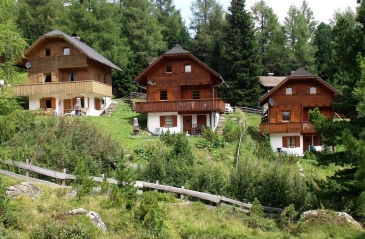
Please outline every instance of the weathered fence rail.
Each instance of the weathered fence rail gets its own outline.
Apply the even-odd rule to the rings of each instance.
[[[181,199],[185,196],[189,196],[194,197],[225,206],[234,206],[239,207],[239,210],[248,214],[252,204],[242,202],[222,196],[205,193],[187,189],[183,187],[180,188],[171,186],[161,185],[157,183],[153,183],[141,181],[136,181],[135,186],[141,189],[146,188],[157,190],[172,192],[181,195]],[[65,172],[59,172],[43,168],[29,164],[27,159],[25,164],[21,162],[8,160],[4,161],[0,159],[0,163],[20,168],[26,170],[26,176],[29,177],[29,171],[31,171],[43,175],[62,180],[62,185],[65,185],[65,180],[75,180],[76,176],[66,173],[66,169],[62,170]],[[284,209],[263,206],[263,210],[272,214],[277,214],[281,213]],[[95,182],[104,182],[104,177],[92,177]],[[112,178],[107,178],[106,181],[112,184],[116,184],[119,182]]]
[[[245,107],[240,107],[237,106],[233,107],[235,111],[238,109],[239,109],[244,112],[249,113],[255,114],[262,115],[264,111],[264,109],[253,108]]]

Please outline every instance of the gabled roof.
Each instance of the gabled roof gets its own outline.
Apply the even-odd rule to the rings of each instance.
[[[190,58],[203,67],[208,70],[212,74],[221,80],[221,84],[224,84],[228,89],[228,86],[224,79],[215,71],[204,63],[205,62],[200,61],[199,59],[189,52],[181,47],[180,45],[176,45],[171,49],[161,55],[152,63],[142,72],[133,80],[136,82],[141,83],[142,80],[145,79],[147,73],[156,65],[162,60],[170,56],[181,55],[185,55]]]
[[[285,76],[260,76],[260,80],[262,85],[265,87],[274,87],[284,80],[287,77]]]
[[[299,80],[316,79],[316,80],[327,88],[331,90],[334,94],[337,94],[342,95],[342,93],[336,89],[331,85],[319,77],[306,70],[302,68],[299,68],[289,76],[287,77],[272,89],[259,99],[259,101],[260,105],[264,104],[272,94],[276,91],[283,85],[290,80]]]
[[[61,37],[73,46],[79,50],[89,58],[99,62],[112,68],[117,70],[122,71],[120,68],[103,56],[95,50],[86,44],[79,40],[75,38],[70,36],[59,30],[54,30],[45,34],[39,38],[28,48],[24,54],[25,56],[29,52],[36,46],[44,39],[46,38],[50,38]]]

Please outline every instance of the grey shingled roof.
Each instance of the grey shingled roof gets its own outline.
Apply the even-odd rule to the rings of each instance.
[[[296,71],[291,74],[291,76],[314,76],[314,74],[312,74],[312,73],[308,71],[303,68],[298,68]]]
[[[175,45],[175,46],[163,54],[188,54],[189,52],[181,47],[180,45]]]
[[[50,32],[45,34],[44,37],[62,36],[65,40],[75,47],[81,51],[89,58],[94,60],[111,67],[117,70],[122,71],[122,69],[117,66],[88,45],[79,40],[74,38],[59,30],[54,30]]]

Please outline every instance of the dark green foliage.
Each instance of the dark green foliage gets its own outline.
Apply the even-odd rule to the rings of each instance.
[[[232,197],[236,198],[241,201],[247,202],[251,202],[256,198],[260,201],[262,205],[283,208],[288,205],[293,203],[299,210],[304,210],[311,207],[312,205],[313,196],[308,192],[304,178],[299,175],[299,170],[296,165],[292,166],[286,164],[280,161],[271,162],[259,161],[255,162],[250,160],[246,160],[239,164],[237,169],[233,169],[230,174],[229,193]]]
[[[0,144],[1,144],[7,141],[12,138],[15,134],[17,132],[24,129],[31,128],[34,124],[35,115],[31,112],[29,111],[19,110],[15,110],[5,116],[0,116]]]
[[[204,164],[197,169],[192,181],[191,185],[191,189],[197,191],[209,193],[215,195],[225,195],[226,191],[227,183],[227,176],[222,169],[222,168],[208,164]]]
[[[264,216],[264,212],[262,206],[257,198],[255,198],[252,204],[252,207],[250,209],[250,216],[255,216],[261,218]]]
[[[333,36],[332,31],[332,27],[329,25],[322,22],[317,28],[315,32],[314,44],[317,48],[315,55],[315,61],[318,74],[321,78],[327,81],[329,80],[333,80],[335,72],[335,68],[334,61],[332,45]]]
[[[224,127],[222,136],[223,136],[224,141],[231,143],[232,142],[239,141],[239,140],[244,129],[243,124],[238,121],[233,121],[230,119],[229,118],[226,122]]]
[[[6,196],[5,191],[6,193],[6,188],[3,183],[1,176],[0,178],[0,227],[7,228],[12,228],[17,227],[17,219],[15,215],[15,209],[11,204],[10,199]]]
[[[84,239],[90,239],[95,238],[96,233],[91,230],[81,223],[76,221],[65,225],[62,223],[51,220],[47,220],[42,222],[39,226],[31,230],[29,238],[32,239],[67,239],[71,238]]]
[[[138,188],[135,185],[137,176],[133,169],[124,163],[119,163],[116,173],[114,178],[119,182],[115,185],[112,185],[112,189],[109,195],[110,203],[109,201],[110,206],[116,206],[128,209],[132,208],[134,206],[137,196],[137,192]]]
[[[77,165],[78,160],[82,158],[90,174],[94,176],[100,175],[104,173],[112,172],[123,157],[123,151],[119,146],[118,142],[103,133],[95,126],[79,118],[69,117],[60,118],[54,117],[44,117],[40,122],[23,127],[5,144],[12,149],[22,149],[21,155],[17,155],[17,150],[9,151],[8,158],[12,159],[16,159],[24,162],[26,158],[30,159],[34,165],[62,172],[65,167],[68,173],[73,173]],[[18,121],[21,122],[29,122],[27,121]]]
[[[77,165],[73,174],[77,177],[76,178],[73,183],[73,188],[77,190],[77,196],[79,200],[86,195],[91,192],[94,182],[89,173],[87,167],[82,159],[79,159]]]
[[[227,23],[224,28],[223,47],[221,58],[222,65],[220,71],[224,79],[226,79],[230,88],[226,89],[223,89],[222,98],[234,105],[253,107],[256,107],[259,98],[261,94],[259,77],[261,70],[258,45],[256,39],[250,14],[245,9],[245,1],[237,0],[232,0],[227,12],[226,17]]]
[[[167,214],[167,210],[166,210],[165,206],[159,204],[157,194],[156,192],[144,192],[141,196],[137,206],[134,211],[134,215],[136,219],[154,235],[161,235],[166,228],[165,222]]]
[[[154,154],[153,158],[149,162],[146,167],[141,170],[141,178],[144,180],[155,183],[157,180],[159,183],[179,187],[189,185],[192,177],[194,173],[193,165],[195,160],[193,155],[192,150],[185,135],[183,134],[171,134],[168,132],[161,136],[161,141],[173,147],[169,152],[161,152]]]

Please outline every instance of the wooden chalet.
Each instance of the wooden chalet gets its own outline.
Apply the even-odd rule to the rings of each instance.
[[[169,131],[175,133],[199,134],[201,126],[210,127],[214,130],[218,123],[219,115],[225,113],[225,102],[219,98],[218,86],[222,85],[228,87],[225,81],[220,75],[182,47],[177,45],[159,57],[134,79],[138,86],[146,89],[147,95],[147,102],[140,102],[136,103],[136,111],[139,113],[148,113],[148,130],[153,133],[158,134],[163,131]]]
[[[58,30],[54,30],[42,36],[31,45],[26,51],[21,59],[17,63],[17,65],[27,69],[28,75],[28,83],[23,85],[16,85],[14,90],[16,95],[29,97],[29,110],[44,109],[58,115],[62,115],[74,110],[78,97],[81,104],[80,114],[97,116],[101,114],[104,110],[111,103],[112,89],[112,70],[123,71],[96,51],[81,41],[77,35],[70,36]]]
[[[302,68],[299,68],[262,97],[259,100],[260,106],[267,104],[268,108],[265,115],[262,119],[260,126],[260,132],[264,134],[270,135],[270,139],[271,145],[274,151],[278,150],[290,154],[299,155],[303,155],[306,150],[321,145],[320,136],[315,130],[313,125],[308,122],[308,111],[318,107],[322,114],[332,121],[334,113],[331,104],[335,100],[335,96],[341,93],[325,81]]]

